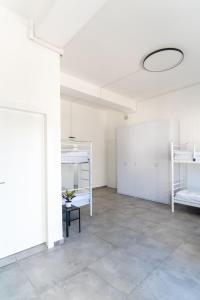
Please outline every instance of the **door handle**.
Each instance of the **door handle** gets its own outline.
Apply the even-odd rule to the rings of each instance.
[[[0,182],[0,184],[5,184],[7,182]]]

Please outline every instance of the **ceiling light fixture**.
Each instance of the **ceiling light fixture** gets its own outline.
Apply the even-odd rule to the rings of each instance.
[[[145,57],[143,61],[143,65],[144,69],[150,72],[160,72],[167,71],[176,67],[183,61],[184,57],[184,52],[177,48],[163,48],[152,52]]]

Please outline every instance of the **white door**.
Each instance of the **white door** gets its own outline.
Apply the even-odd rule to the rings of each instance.
[[[35,114],[0,108],[0,199],[0,258],[10,255],[31,247],[42,243],[46,241],[45,193],[44,170],[45,172],[44,159],[44,119],[42,115]]]

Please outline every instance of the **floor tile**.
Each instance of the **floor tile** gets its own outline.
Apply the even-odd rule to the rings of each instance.
[[[130,229],[116,224],[115,226],[109,227],[105,229],[99,230],[96,234],[97,236],[110,243],[118,247],[127,245],[139,238],[139,234]]]
[[[82,230],[83,232],[94,233],[92,234],[104,232],[108,230],[110,230],[110,228],[115,228],[116,224],[113,220],[112,217],[108,218],[103,216],[98,216],[94,218],[93,218],[87,222],[83,222],[82,226]]]
[[[107,283],[93,272],[89,270],[85,270],[68,280],[62,285],[52,289],[40,295],[40,300],[98,300],[126,300],[125,295],[114,288]]]
[[[166,266],[173,271],[181,274],[192,280],[196,281],[200,284],[200,246],[198,246],[194,244],[185,243],[185,244],[180,245],[172,254],[165,263]]]
[[[112,245],[100,239],[95,236],[84,235],[79,238],[71,241],[58,248],[57,250],[30,257],[19,262],[21,270],[26,274],[35,287],[39,292],[48,289],[52,285],[56,284],[75,274],[83,269],[89,264],[93,262],[97,259],[103,256],[114,248]]]
[[[143,233],[146,228],[157,228],[158,226],[158,224],[148,220],[145,220],[137,216],[131,216],[130,218],[122,219],[122,218],[117,220],[116,222],[125,227],[127,227],[139,233]]]
[[[173,253],[174,249],[170,247],[161,241],[150,238],[141,237],[136,243],[131,243],[133,244],[127,247],[126,246],[126,251],[130,253],[130,255],[131,255],[140,259],[147,263],[150,262],[155,263],[155,265],[159,265],[162,261],[168,258]]]
[[[163,213],[161,214],[160,212],[152,210],[149,210],[149,211],[142,214],[140,216],[142,219],[150,221],[156,223],[160,224],[164,223],[169,222],[169,217],[172,215],[168,213]]]
[[[28,251],[31,257],[26,257],[26,251],[9,258],[9,262],[13,263],[18,258],[17,263],[0,268],[0,300],[60,300],[64,299],[71,300],[110,300],[114,299],[153,300],[200,300],[200,254],[200,209],[177,205],[173,215],[169,206],[128,196],[118,195],[114,189],[105,188],[94,191],[94,216],[90,217],[88,207],[81,207],[82,231],[79,235],[77,222],[73,222],[70,227],[69,238],[65,238],[65,243],[49,251],[44,250],[36,255],[32,249]]]
[[[14,263],[16,262],[16,256],[14,255],[10,255],[10,256],[0,259],[0,268]]]
[[[114,287],[125,293],[130,293],[132,289],[146,277],[155,267],[155,262],[148,260],[145,261],[140,259],[135,255],[131,255],[131,253],[124,249],[119,248],[113,251],[101,259],[89,266],[92,270],[102,278],[103,278]]]
[[[155,300],[159,299],[166,300],[175,300],[173,299],[182,300],[200,300],[200,290],[199,283],[184,275],[184,273],[173,270],[167,266],[163,265],[159,269],[155,270],[144,282],[144,283],[131,293],[128,299],[131,300],[139,299],[143,300],[150,299]],[[139,294],[139,298],[137,298]]]
[[[145,231],[145,233],[146,237],[150,237],[155,239],[172,248],[172,249],[177,247],[182,243],[185,241],[185,234],[182,232],[177,230],[173,230],[165,225],[161,225],[156,228],[154,228],[150,231],[151,230]]]
[[[37,295],[33,287],[23,272],[20,271],[20,269],[17,264],[13,264],[13,265],[8,267],[2,268],[2,269],[0,273],[0,299],[5,300],[35,300],[37,299]]]
[[[146,289],[146,287],[141,287],[143,288],[139,288],[133,291],[127,298],[127,300],[160,300],[164,298],[159,299],[155,297],[151,291]],[[170,299],[173,300],[175,299]]]
[[[198,229],[199,229],[200,225],[200,224],[197,223],[192,221],[193,220],[189,220],[186,218],[181,219],[177,217],[173,218],[173,220],[171,217],[170,222],[168,221],[166,222],[166,226],[172,229],[184,231],[184,232],[189,234],[193,232]],[[164,223],[165,225],[165,222]]]

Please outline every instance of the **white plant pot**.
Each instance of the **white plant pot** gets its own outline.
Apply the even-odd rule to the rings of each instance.
[[[66,202],[66,207],[68,207],[68,208],[72,206],[72,203],[70,202]]]

